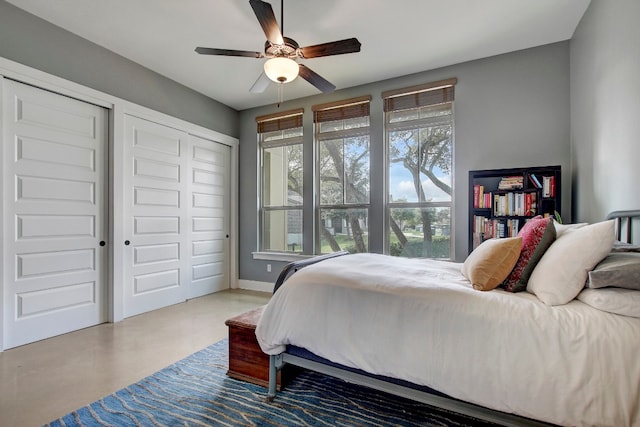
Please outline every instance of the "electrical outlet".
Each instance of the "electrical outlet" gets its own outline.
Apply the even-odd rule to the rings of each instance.
[[[267,272],[271,272],[271,264],[267,264]]]

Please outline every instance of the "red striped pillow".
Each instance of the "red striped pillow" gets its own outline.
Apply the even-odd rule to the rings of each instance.
[[[515,266],[509,275],[504,281],[503,285],[506,290],[512,292],[519,292],[525,290],[531,273],[546,251],[556,238],[556,232],[552,218],[544,218],[537,216],[527,221],[517,235],[523,239],[520,255]]]

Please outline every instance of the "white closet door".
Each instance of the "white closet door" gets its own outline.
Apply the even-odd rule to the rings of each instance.
[[[126,188],[124,236],[126,242],[115,242],[123,246],[125,261],[124,307],[123,314],[127,317],[184,301],[187,297],[188,269],[188,216],[187,153],[188,135],[182,131],[125,114],[125,164],[123,169],[129,181]]]
[[[192,135],[190,135],[190,222],[190,249],[191,279],[189,285],[188,298],[192,298],[229,288],[229,219],[230,207],[229,203],[230,191],[230,147]]]
[[[4,348],[10,348],[107,321],[105,272],[108,247],[99,244],[107,240],[106,209],[106,161],[107,111],[99,107],[9,80],[2,80],[3,97],[3,201],[5,206],[3,231],[4,259]]]

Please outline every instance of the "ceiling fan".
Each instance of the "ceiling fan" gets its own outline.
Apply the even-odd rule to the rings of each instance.
[[[272,8],[270,4],[261,0],[248,0],[267,38],[265,45],[264,52],[198,47],[194,50],[199,54],[261,58],[269,58],[264,65],[264,71],[251,88],[249,92],[262,93],[271,81],[282,84],[292,81],[299,75],[325,94],[335,90],[335,86],[306,66],[297,62],[298,58],[305,59],[335,55],[359,52],[361,45],[357,38],[352,38],[304,47],[300,47],[296,41],[283,35],[283,0],[281,0],[281,18],[279,27]]]

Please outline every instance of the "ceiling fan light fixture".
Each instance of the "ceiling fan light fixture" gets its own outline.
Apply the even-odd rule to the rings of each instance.
[[[283,84],[295,80],[298,75],[323,93],[329,93],[336,89],[334,85],[313,71],[302,63],[297,63],[298,59],[306,59],[360,52],[362,44],[355,38],[351,38],[302,47],[293,39],[283,36],[284,9],[283,0],[280,3],[281,16],[279,25],[270,3],[262,0],[249,0],[250,5],[266,37],[263,52],[229,49],[224,49],[201,47],[196,48],[197,54],[260,58],[269,58],[264,64],[264,71],[249,91],[253,93],[262,93],[271,81],[278,83],[278,91],[282,92]]]
[[[269,78],[271,80],[277,83],[288,83],[294,80],[299,75],[299,66],[297,62],[292,59],[284,57],[275,57],[268,60],[264,63],[264,72]]]

